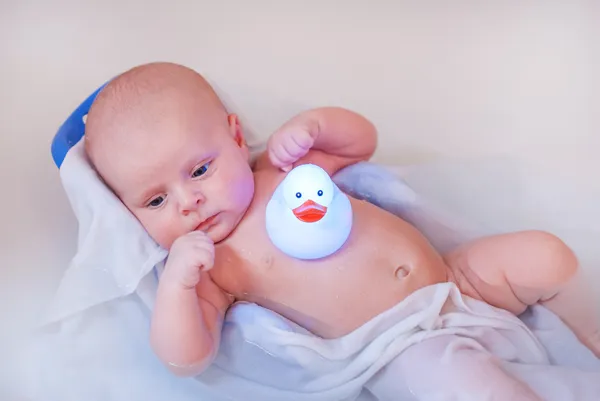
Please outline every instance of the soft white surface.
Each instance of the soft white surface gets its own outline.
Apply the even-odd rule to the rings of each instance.
[[[482,183],[501,194],[503,185],[511,186],[510,201],[496,213],[466,196],[454,197],[453,212],[473,211],[498,222],[516,206],[529,228],[554,212],[561,223],[574,221],[579,230],[570,231],[571,242],[589,241],[589,231],[598,226],[598,220],[586,221],[578,203],[599,198],[600,159],[595,159],[599,143],[598,80],[599,3],[595,1],[458,1],[345,1],[225,1],[55,0],[4,0],[0,4],[0,172],[4,191],[0,203],[0,325],[0,394],[19,362],[18,351],[73,255],[77,240],[76,223],[48,151],[56,128],[85,97],[108,78],[133,65],[158,59],[182,62],[200,70],[216,85],[231,109],[239,113],[253,137],[263,138],[297,110],[324,104],[343,105],[364,113],[378,125],[381,141],[376,160],[397,164],[451,157],[506,155],[531,162],[573,184],[566,197],[562,187],[539,190],[534,177],[514,168],[501,184]],[[600,283],[600,268],[590,265],[591,283]],[[441,180],[437,192],[457,195],[444,186]]]
[[[158,247],[137,221],[95,175],[79,142],[68,154],[61,169],[62,180],[80,225],[78,252],[62,280],[59,290],[50,306],[43,335],[37,339],[30,355],[29,382],[19,382],[22,393],[33,400],[52,399],[62,400],[97,399],[125,400],[129,397],[140,398],[151,389],[153,394],[170,394],[170,399],[179,395],[204,400],[220,398],[234,400],[259,399],[263,401],[342,400],[411,400],[411,393],[428,387],[428,373],[443,360],[452,368],[447,372],[441,371],[435,376],[453,377],[436,382],[435,393],[420,394],[418,400],[439,400],[439,392],[458,399],[491,400],[492,395],[510,399],[511,387],[488,374],[475,380],[479,368],[472,365],[485,356],[493,356],[519,379],[531,385],[548,401],[595,401],[600,393],[600,363],[552,314],[536,309],[532,330],[545,329],[546,343],[541,343],[522,321],[508,313],[462,296],[456,287],[450,283],[423,289],[345,337],[324,341],[276,314],[253,304],[239,303],[231,308],[225,321],[220,352],[214,364],[196,380],[176,380],[161,366],[147,345],[149,318],[165,252]],[[394,173],[375,164],[361,163],[343,170],[333,178],[336,183],[354,195],[371,201],[410,220],[426,233],[440,249],[462,242],[476,231],[427,204],[422,196],[400,179],[402,171],[407,178],[415,174],[404,168]],[[478,389],[456,384],[461,377],[469,383],[487,382],[485,395]],[[552,381],[539,380],[549,376],[555,377]],[[561,361],[567,354],[571,360]]]
[[[253,305],[240,304],[233,309],[226,320],[222,355],[201,380],[176,378],[168,373],[151,352],[147,336],[149,315],[145,306],[136,295],[131,295],[99,306],[85,314],[66,320],[58,332],[51,333],[43,345],[46,353],[42,359],[36,359],[32,376],[35,385],[22,385],[21,390],[33,400],[87,401],[156,400],[168,399],[178,401],[289,400],[298,401],[309,400],[330,401],[333,394],[355,396],[357,387],[373,375],[378,364],[386,362],[410,342],[430,333],[421,332],[411,336],[407,331],[411,325],[436,316],[435,307],[426,297],[419,297],[423,307],[409,319],[384,332],[380,337],[375,336],[376,330],[357,332],[354,337],[335,342],[326,342],[304,334],[300,329]],[[534,346],[527,348],[533,341],[526,331],[504,315],[485,310],[485,304],[474,303],[479,315],[443,316],[444,327],[437,334],[457,332],[474,336],[480,341],[490,340],[494,351],[515,357],[514,361],[503,363],[506,368],[515,370],[517,375],[550,396],[546,399],[552,401],[596,401],[600,382],[600,363],[573,336],[557,318],[542,307],[535,307],[525,321],[549,352],[552,365],[534,363],[546,361],[546,355]],[[406,388],[400,381],[400,371],[387,369],[366,382],[370,392],[364,391],[356,400],[367,401],[377,400],[369,392],[377,394],[382,401],[413,401],[406,394]],[[481,323],[504,327],[502,331],[462,328],[453,325]],[[153,276],[149,276],[141,296],[148,295],[154,286]],[[408,366],[424,369],[432,366],[417,361]],[[367,347],[362,336],[376,337]],[[388,321],[379,318],[378,325],[395,322],[388,317]],[[284,360],[273,359],[271,352],[280,355]],[[475,397],[476,401],[485,401],[484,397]],[[423,349],[421,344],[415,350]]]

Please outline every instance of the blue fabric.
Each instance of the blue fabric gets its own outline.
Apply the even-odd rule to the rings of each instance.
[[[67,119],[58,130],[52,142],[51,149],[51,153],[54,161],[57,167],[60,168],[65,157],[68,152],[74,145],[78,143],[83,136],[85,131],[85,125],[83,119],[88,112],[91,105],[98,94],[106,84],[104,84],[99,88],[80,104],[80,105]]]

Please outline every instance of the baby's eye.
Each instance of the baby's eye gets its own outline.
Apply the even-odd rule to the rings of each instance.
[[[210,164],[210,162],[209,162],[198,168],[192,173],[192,177],[196,178],[201,176],[206,173]]]
[[[150,201],[148,204],[149,207],[154,208],[159,207],[164,201],[164,197],[162,196],[158,196]]]
[[[318,193],[317,191],[318,196],[322,196],[323,195],[323,191],[322,190],[318,190]]]

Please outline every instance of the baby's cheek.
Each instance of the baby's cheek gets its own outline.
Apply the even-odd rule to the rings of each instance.
[[[169,224],[168,220],[164,216],[150,215],[147,213],[143,213],[137,218],[141,223],[150,236],[162,247],[166,249],[170,249],[171,245],[179,236],[176,230],[176,223]]]
[[[246,208],[250,203],[252,199],[254,192],[254,185],[253,174],[248,174],[238,178],[235,183],[232,187],[233,192],[232,196],[234,202],[242,208]]]
[[[224,203],[235,209],[246,208],[251,201],[254,193],[254,176],[249,166],[236,166],[221,177],[219,188],[216,195]],[[227,200],[222,196],[226,194]]]
[[[162,231],[157,231],[154,235],[150,234],[154,239],[161,247],[167,249],[168,251],[171,247],[173,243],[177,238],[177,237],[168,232]]]

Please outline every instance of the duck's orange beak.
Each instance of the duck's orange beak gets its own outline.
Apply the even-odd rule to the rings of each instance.
[[[321,205],[311,200],[308,200],[298,207],[292,210],[295,216],[300,220],[304,222],[310,223],[319,221],[323,218],[327,211],[327,207]]]

